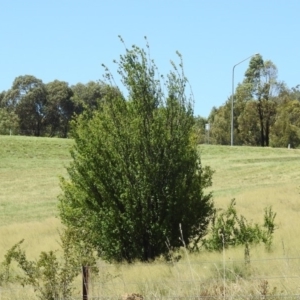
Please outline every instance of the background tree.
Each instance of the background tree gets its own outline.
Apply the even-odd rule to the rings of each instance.
[[[208,138],[206,130],[206,124],[208,124],[208,119],[200,116],[196,116],[195,118],[195,122],[194,126],[196,138],[197,140],[197,144],[203,144],[208,142]]]
[[[74,103],[76,103],[78,107],[81,107],[81,111],[82,113],[83,109],[91,111],[96,110],[99,106],[99,104],[104,97],[105,93],[106,94],[105,90],[106,86],[104,83],[100,82],[91,81],[86,84],[79,83],[71,87],[74,94],[73,99]]]
[[[6,106],[10,111],[14,111],[18,115],[20,128],[21,131],[28,135],[40,136],[43,132],[46,113],[45,111],[46,105],[46,90],[44,85],[42,81],[30,75],[26,75],[17,77],[14,81],[11,89],[6,93],[4,98],[4,102]]]
[[[6,107],[4,99],[5,97],[5,93],[7,92],[3,91],[0,93],[0,108],[2,108]]]
[[[256,133],[257,128],[255,125],[257,122],[257,113],[253,114],[253,110],[254,106],[248,103],[253,101],[251,93],[251,84],[243,82],[237,86],[234,97],[234,145],[249,145],[249,144],[253,145],[253,140],[255,140],[254,136],[258,134]]]
[[[169,251],[181,247],[179,224],[181,224],[185,244],[191,249],[196,249],[199,240],[205,233],[213,212],[213,205],[210,194],[205,194],[204,189],[210,185],[212,172],[208,167],[204,168],[201,164],[193,134],[194,119],[191,99],[185,95],[187,80],[183,74],[182,61],[179,69],[174,65],[174,71],[169,73],[165,84],[166,96],[154,63],[148,57],[144,50],[134,46],[129,50],[117,62],[124,86],[128,89],[128,100],[113,88],[108,90],[100,109],[93,112],[92,118],[83,114],[77,119],[74,133],[75,145],[72,151],[73,162],[68,170],[70,180],[62,179],[63,193],[60,198],[60,215],[63,223],[74,228],[81,233],[78,239],[84,239],[93,245],[103,259],[119,261],[125,260],[131,262],[135,260],[148,261],[160,255],[167,255]],[[106,73],[107,78],[111,79],[110,73]]]
[[[220,108],[214,108],[210,114],[208,120],[210,124],[210,139],[211,143],[216,144],[225,145],[229,145],[230,143],[230,127],[231,113],[229,101],[227,101],[224,105],[219,107]]]
[[[297,85],[294,87],[293,86],[289,92],[290,97],[293,101],[294,100],[300,101],[300,86],[299,84]],[[282,89],[283,91],[285,90],[283,89]]]
[[[9,111],[5,108],[0,108],[0,134],[5,135],[13,134],[17,134],[19,129],[19,121],[18,117],[13,111],[11,112]]]
[[[234,145],[255,145],[268,146],[270,139],[270,130],[275,120],[276,110],[278,103],[278,95],[284,91],[284,85],[277,81],[277,67],[270,61],[264,61],[260,55],[256,55],[250,60],[249,67],[246,72],[244,81],[237,86],[234,97],[233,126],[234,140]],[[212,140],[217,144],[230,144],[230,139],[231,101],[231,97],[222,106],[214,110],[209,119],[211,119],[211,125]]]
[[[51,82],[46,85],[47,95],[47,107],[46,124],[49,128],[49,132],[50,136],[54,136],[57,131],[59,132],[59,136],[63,137],[67,137],[69,127],[69,123],[71,119],[75,112],[76,107],[74,102],[72,100],[73,92],[66,82],[56,80]]]
[[[260,144],[260,129],[258,119],[257,117],[256,102],[252,100],[250,100],[245,103],[243,111],[240,114],[237,120],[239,132],[238,134],[238,138],[241,144],[243,145],[256,146]]]
[[[297,100],[286,100],[286,101],[282,103],[278,106],[277,111],[275,122],[271,128],[271,145],[275,147],[286,147],[289,145],[294,148],[300,146],[300,102]]]
[[[270,61],[264,61],[261,55],[256,55],[250,60],[249,67],[245,74],[245,78],[244,82],[247,84],[251,84],[252,88],[251,92],[252,96],[256,101],[256,107],[259,119],[260,135],[260,146],[269,146],[270,132],[270,127],[274,121],[274,117],[276,112],[276,101],[275,103],[274,98],[278,93],[279,84],[277,82],[277,69],[275,65]]]

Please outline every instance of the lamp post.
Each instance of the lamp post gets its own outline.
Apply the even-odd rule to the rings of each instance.
[[[233,123],[233,115],[234,99],[234,71],[236,66],[253,57],[254,56],[259,55],[259,53],[256,53],[246,58],[233,66],[232,77],[232,90],[231,107],[231,146],[233,146],[233,130],[234,132]]]

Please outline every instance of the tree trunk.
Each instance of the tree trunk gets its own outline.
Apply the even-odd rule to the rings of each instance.
[[[266,121],[266,131],[265,140],[265,144],[268,148],[269,144],[269,129],[270,125],[268,124],[270,124],[269,120],[270,116],[268,116],[268,119]]]
[[[264,122],[263,117],[262,105],[261,100],[258,100],[257,107],[258,112],[259,116],[260,128],[260,143],[263,148],[265,144],[264,142],[265,142],[264,125],[263,120]]]

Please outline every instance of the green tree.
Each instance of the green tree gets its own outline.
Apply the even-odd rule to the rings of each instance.
[[[252,98],[256,100],[256,108],[259,120],[260,136],[260,146],[269,146],[270,132],[270,128],[274,121],[274,117],[276,113],[276,101],[273,99],[278,95],[278,91],[281,85],[277,81],[277,69],[275,65],[270,61],[264,61],[261,55],[256,55],[250,60],[249,67],[245,74],[245,78],[244,83],[251,85],[252,89],[251,94]]]
[[[3,90],[0,94],[0,108],[6,108],[5,101],[4,100],[6,92],[4,91]]]
[[[59,136],[63,137],[67,137],[69,127],[69,123],[71,119],[75,112],[76,107],[74,102],[72,100],[73,92],[66,82],[56,80],[47,84],[46,83],[47,98],[46,121],[45,119],[46,124],[49,128],[50,136],[54,136],[58,130],[59,132]]]
[[[291,93],[290,93],[293,99],[296,100],[300,101],[300,86],[299,84],[297,85],[296,86],[291,88]]]
[[[230,123],[231,117],[229,100],[224,105],[219,107],[220,108],[213,108],[208,119],[208,120],[210,124],[210,139],[211,143],[216,144],[225,145],[229,145],[230,143]]]
[[[245,103],[243,111],[240,114],[238,118],[239,140],[241,144],[246,145],[252,146],[256,146],[260,144],[260,129],[258,119],[257,117],[256,102],[252,100],[250,100]]]
[[[208,119],[200,116],[196,116],[195,119],[195,121],[194,128],[197,141],[197,144],[201,144],[209,142],[208,141],[208,134],[206,131],[206,124],[208,124]]]
[[[39,136],[42,134],[44,127],[44,123],[46,114],[45,110],[46,106],[46,90],[44,85],[42,81],[30,75],[26,75],[17,77],[14,81],[11,89],[6,93],[4,98],[4,102],[6,106],[9,110],[15,111],[19,118],[20,130],[27,135],[34,135]]]
[[[11,134],[15,134],[18,132],[19,126],[19,121],[18,117],[13,111],[11,112],[4,108],[0,108],[0,134],[7,135]]]
[[[78,107],[81,107],[80,112],[82,112],[84,108],[85,109],[92,111],[98,108],[99,104],[104,97],[106,93],[105,90],[107,85],[101,82],[99,82],[91,81],[86,84],[79,83],[71,87],[74,94],[73,99],[74,102],[77,103]]]
[[[248,103],[253,101],[251,93],[252,89],[252,85],[248,83],[243,82],[237,86],[234,97],[234,145],[247,145],[252,144],[250,142],[256,134],[256,132],[252,130],[257,129],[253,125],[257,123],[257,117],[256,108],[255,110],[255,114],[253,114],[253,105]]]
[[[78,238],[92,244],[102,258],[111,261],[150,261],[161,255],[168,255],[169,251],[181,247],[179,225],[181,224],[185,244],[191,249],[196,249],[199,241],[205,233],[213,212],[213,205],[210,192],[206,195],[204,189],[211,185],[212,170],[208,167],[203,167],[200,161],[193,132],[194,120],[191,98],[186,96],[185,88],[188,82],[183,73],[182,60],[179,67],[173,64],[174,70],[170,72],[163,87],[153,60],[149,58],[144,49],[134,46],[123,55],[117,64],[123,83],[128,92],[127,99],[113,87],[108,90],[100,109],[93,112],[92,118],[83,114],[76,121],[74,133],[75,144],[72,153],[73,161],[68,169],[69,179],[62,179],[62,194],[60,198],[60,216],[64,224],[78,229],[81,234]],[[105,75],[110,81],[111,77],[109,72]]]
[[[288,100],[280,104],[277,108],[277,112],[275,122],[271,128],[271,139],[270,144],[274,147],[286,147],[289,145],[294,148],[299,147],[300,143],[300,102],[297,100]]]

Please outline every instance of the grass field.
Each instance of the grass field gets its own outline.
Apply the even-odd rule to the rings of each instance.
[[[0,234],[1,238],[0,249],[0,256],[2,257],[6,250],[19,240],[25,238],[25,245],[30,250],[29,253],[35,255],[45,248],[57,247],[57,230],[59,226],[59,221],[56,217],[57,196],[60,192],[58,175],[66,175],[65,167],[70,161],[69,149],[73,141],[65,139],[56,139],[44,138],[0,136]]]
[[[266,253],[262,247],[256,247],[251,253],[254,268],[259,268],[258,276],[264,274],[266,279],[275,274],[288,278],[300,275],[300,258],[291,263],[291,258],[299,257],[300,242],[297,240],[300,235],[300,221],[299,217],[300,205],[299,185],[300,179],[300,150],[267,148],[243,147],[233,147],[204,145],[200,147],[202,163],[210,166],[215,170],[212,189],[217,207],[226,207],[232,198],[236,199],[238,212],[244,215],[250,220],[262,222],[263,212],[264,207],[271,205],[277,214],[276,221],[278,228],[275,233],[274,245],[272,253]],[[60,192],[58,175],[66,175],[65,167],[70,161],[69,149],[73,140],[44,138],[0,136],[0,261],[7,250],[22,238],[26,241],[24,246],[30,257],[37,257],[41,250],[58,249],[58,231],[60,223],[56,216],[57,196]],[[114,291],[119,294],[125,291],[130,292],[138,288],[146,293],[149,289],[152,293],[164,290],[166,294],[171,295],[171,291],[178,291],[178,283],[190,277],[193,286],[198,279],[204,280],[216,271],[220,276],[223,259],[229,264],[235,259],[242,259],[243,255],[242,249],[236,249],[227,251],[224,258],[220,253],[202,253],[198,255],[192,255],[182,261],[182,267],[188,265],[184,272],[179,264],[177,269],[170,270],[159,263],[149,266],[119,266],[105,274],[117,274],[114,283]],[[297,290],[300,286],[300,282],[288,281],[282,286],[282,279],[275,284],[281,289],[287,290],[293,287]],[[133,282],[138,278],[145,278],[146,285],[134,287],[125,284],[125,280]],[[238,292],[246,282],[244,281],[231,293]],[[213,262],[213,268],[204,265],[204,261]],[[157,278],[161,278],[162,285],[153,284]],[[275,260],[280,257],[288,259],[289,263],[285,260]],[[12,299],[10,295],[1,299]],[[105,266],[105,268],[114,268],[114,266]],[[117,288],[119,279],[121,287]],[[14,299],[21,299],[14,295]],[[258,262],[256,267],[255,262],[256,258]],[[256,284],[258,291],[260,285]],[[192,266],[188,264],[190,259]],[[106,285],[108,291],[110,285]],[[274,280],[271,285],[275,286]]]
[[[201,146],[201,154],[203,163],[211,166],[215,171],[212,190],[213,190],[215,202],[217,207],[224,207],[228,205],[230,199],[235,198],[237,202],[238,211],[250,220],[262,222],[263,210],[266,206],[272,206],[277,215],[276,220],[279,227],[275,234],[274,251],[281,249],[283,244],[285,245],[285,251],[289,251],[290,255],[297,255],[300,244],[295,237],[300,236],[300,221],[299,217],[300,205],[300,150],[296,149],[263,148],[251,147],[241,147],[207,146]]]

